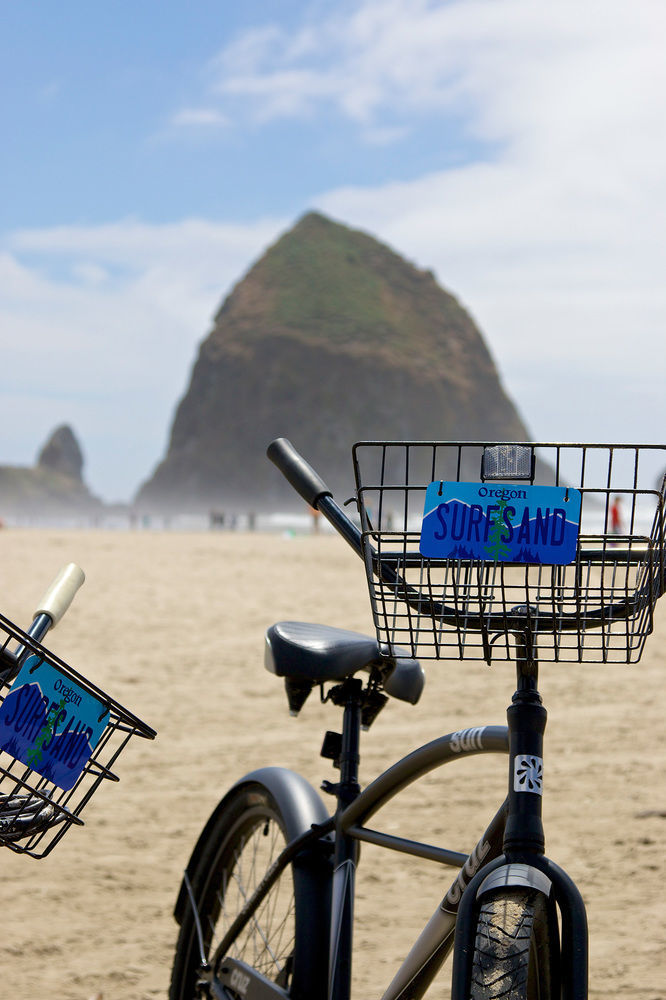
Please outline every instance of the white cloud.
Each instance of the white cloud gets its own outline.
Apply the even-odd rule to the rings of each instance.
[[[100,286],[109,279],[109,273],[105,268],[94,262],[86,261],[72,264],[72,275],[79,280],[85,285],[94,286]]]
[[[60,97],[63,88],[60,80],[54,79],[39,88],[38,93],[39,100],[47,104],[50,104]]]
[[[589,112],[604,104],[616,122],[618,114],[633,123],[637,93],[653,104],[660,96],[651,89],[664,81],[664,63],[661,54],[666,12],[659,0],[638,0],[630,6],[622,0],[581,4],[575,0],[562,0],[557,4],[527,0],[456,0],[446,3],[415,0],[366,0],[360,3],[339,5],[324,18],[317,11],[298,28],[289,31],[274,25],[251,30],[226,47],[211,64],[212,90],[223,98],[244,99],[243,114],[250,108],[258,118],[303,115],[328,104],[357,122],[378,125],[384,114],[423,117],[432,113],[466,115],[470,131],[488,139],[515,140],[530,135],[536,118],[555,103],[565,112],[558,120],[550,120],[551,129],[576,130],[581,123],[590,128]],[[583,94],[577,90],[582,74],[587,78]],[[603,131],[603,117],[596,125]]]
[[[652,440],[662,438],[666,416],[666,356],[662,348],[666,314],[666,293],[661,276],[664,266],[663,214],[635,191],[621,186],[613,199],[602,192],[561,189],[556,176],[533,171],[529,164],[519,163],[478,165],[372,190],[349,189],[326,193],[316,200],[320,209],[371,231],[421,266],[434,269],[440,281],[469,307],[486,336],[512,394],[535,433],[541,438],[578,439]],[[658,205],[666,204],[666,189],[660,193]]]
[[[369,145],[374,146],[389,146],[403,139],[409,135],[409,130],[408,126],[388,126],[370,127],[364,130],[362,137],[363,141]]]
[[[7,236],[0,257],[0,322],[3,362],[0,378],[0,451],[4,463],[29,464],[49,432],[61,422],[72,422],[87,457],[86,474],[93,488],[109,499],[128,499],[164,453],[167,433],[175,405],[184,391],[197,346],[207,332],[224,293],[285,225],[284,220],[265,219],[245,226],[216,224],[195,220],[161,226],[129,221],[99,226],[78,226],[18,231]]]
[[[216,128],[223,127],[229,124],[229,119],[218,110],[213,108],[205,107],[198,108],[185,108],[175,113],[172,117],[169,124],[175,128]]]

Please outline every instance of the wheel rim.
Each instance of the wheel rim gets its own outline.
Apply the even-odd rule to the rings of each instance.
[[[227,931],[281,852],[284,846],[284,833],[274,817],[263,812],[250,818],[246,816],[242,824],[229,839],[227,848],[223,853],[214,888],[215,900],[208,913],[207,942],[207,955],[213,956]],[[243,930],[237,937],[226,955],[243,961],[271,980],[286,988],[289,984],[293,960],[295,915],[293,880],[289,865],[271,888]]]

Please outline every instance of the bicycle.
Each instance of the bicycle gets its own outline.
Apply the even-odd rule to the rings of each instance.
[[[43,597],[26,632],[0,614],[0,843],[15,852],[39,859],[46,857],[72,826],[84,826],[80,813],[103,781],[119,781],[114,769],[118,758],[133,736],[154,740],[156,732],[41,644],[44,637],[62,618],[85,578],[82,570],[72,562],[62,569]]]
[[[244,776],[226,793],[204,827],[185,870],[175,908],[178,931],[169,1000],[215,997],[225,1000],[350,1000],[355,877],[362,842],[460,869],[383,995],[381,1000],[419,1000],[453,951],[451,1000],[586,1000],[588,985],[587,918],[582,896],[570,877],[545,854],[542,813],[545,710],[538,689],[538,663],[634,663],[640,659],[664,585],[665,478],[653,488],[645,485],[651,458],[666,468],[666,449],[655,446],[468,442],[360,442],[353,451],[359,525],[337,504],[326,484],[285,438],[270,444],[268,455],[303,499],[320,512],[364,561],[376,633],[374,637],[301,622],[278,622],[266,634],[265,667],[284,681],[290,711],[296,715],[317,686],[323,700],[343,709],[342,733],[327,732],[320,753],[339,769],[339,781],[323,781],[322,789],[336,800],[332,816],[311,784],[290,770],[266,766]],[[421,659],[513,660],[517,681],[505,726],[478,726],[443,735],[409,754],[361,790],[359,783],[360,736],[392,697],[415,705],[424,687]],[[367,825],[386,802],[433,769],[478,753],[508,755],[508,794],[470,853],[401,838]],[[624,536],[610,530],[611,498],[622,496],[629,521]]]

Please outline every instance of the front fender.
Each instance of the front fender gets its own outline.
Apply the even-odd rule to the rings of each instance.
[[[218,803],[203,829],[194,848],[186,868],[187,875],[191,878],[210,830],[230,796],[240,787],[247,784],[262,784],[275,800],[279,808],[285,823],[287,840],[291,841],[309,830],[313,824],[320,824],[329,819],[329,814],[318,792],[300,775],[288,769],[280,767],[264,767],[249,773],[239,780]],[[189,902],[187,890],[183,880],[180,887],[174,910],[175,919],[180,925]]]

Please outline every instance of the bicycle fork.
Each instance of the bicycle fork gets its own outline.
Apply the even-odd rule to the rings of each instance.
[[[580,893],[570,877],[545,856],[545,840],[542,819],[543,766],[543,739],[547,715],[538,691],[538,664],[528,636],[517,636],[517,688],[507,712],[510,743],[508,809],[503,845],[503,853],[481,869],[469,883],[461,899],[456,923],[451,1000],[468,1000],[477,922],[482,896],[499,888],[516,887],[536,889],[547,896],[550,906],[558,905],[561,917],[562,938],[559,960],[559,974],[562,1000],[587,1000],[588,961],[586,912]]]

